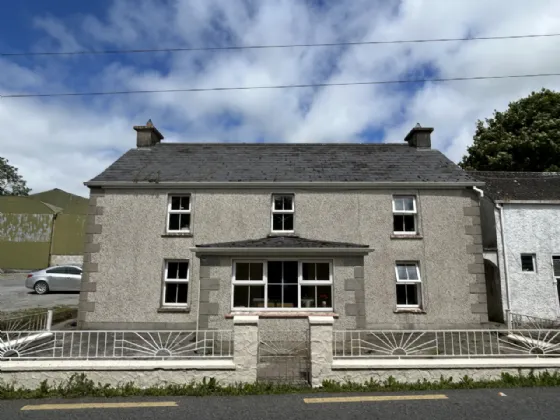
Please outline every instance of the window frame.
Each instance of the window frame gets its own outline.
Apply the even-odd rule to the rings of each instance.
[[[560,254],[553,254],[551,257],[552,269],[552,273],[554,280],[558,283],[560,283],[560,273],[557,275],[555,274],[554,269],[554,261],[557,259],[560,263]]]
[[[232,277],[230,305],[232,312],[311,312],[333,312],[335,307],[334,284],[334,259],[304,259],[284,257],[277,258],[255,259],[232,259]],[[298,282],[293,284],[298,286],[298,306],[293,308],[275,307],[268,308],[268,262],[272,261],[297,261],[298,265]],[[331,307],[314,307],[310,308],[301,306],[301,286],[331,286]],[[235,286],[264,286],[264,307],[234,307],[234,290]],[[236,280],[235,276],[237,263],[259,263],[263,264],[263,280],[258,281],[252,280]],[[329,280],[302,280],[303,275],[302,268],[303,263],[329,263]]]
[[[536,253],[521,253],[520,256],[520,263],[521,273],[528,274],[536,274],[537,272],[537,262]],[[533,269],[528,271],[524,270],[523,269],[523,257],[531,257]]]
[[[190,291],[190,278],[191,264],[190,260],[186,259],[165,259],[164,262],[163,283],[162,286],[161,307],[166,308],[182,308],[189,307]],[[168,283],[179,284],[187,284],[187,296],[186,303],[169,303],[165,302],[166,292]],[[168,267],[168,263],[187,263],[187,279],[167,279]]]
[[[192,194],[188,193],[181,193],[177,194],[173,193],[168,195],[167,211],[166,222],[166,228],[165,232],[169,234],[192,234],[192,219],[193,221],[192,210],[193,205],[192,200]],[[170,230],[170,220],[172,214],[190,214],[189,225],[188,230]],[[177,197],[181,198],[184,197],[189,197],[189,210],[172,210],[172,199]]]
[[[417,291],[416,289],[418,304],[413,305],[403,304],[396,303],[396,309],[421,309],[423,305],[422,286],[422,279],[421,274],[420,265],[418,261],[396,261],[394,271],[395,269],[395,276],[396,280],[395,285],[395,292],[396,290],[396,286],[400,284],[412,284],[417,285]],[[399,279],[398,266],[409,266],[413,265],[415,266],[418,279],[416,280],[412,280],[408,279],[404,280]],[[394,297],[397,299],[397,296]]]
[[[395,235],[414,236],[419,234],[418,217],[418,213],[417,196],[412,194],[401,194],[397,195],[392,195],[392,206],[393,226],[392,231],[394,236]],[[394,226],[395,222],[394,220],[395,216],[410,216],[412,215],[414,219],[414,231],[395,231]],[[395,204],[396,199],[412,198],[413,202],[413,210],[397,210]]]
[[[270,225],[271,233],[277,234],[281,234],[286,233],[290,234],[295,232],[295,194],[291,193],[275,193],[271,195],[271,210]],[[274,230],[274,216],[278,214],[284,215],[291,214],[293,222],[293,230]],[[291,197],[292,201],[292,210],[277,210],[273,207],[275,207],[275,197]]]

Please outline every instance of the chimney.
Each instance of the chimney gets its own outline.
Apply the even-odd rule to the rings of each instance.
[[[434,128],[422,127],[418,122],[415,127],[409,132],[405,138],[405,141],[408,142],[410,147],[414,147],[420,149],[431,149],[431,134]]]
[[[155,145],[161,141],[164,137],[154,126],[150,118],[145,126],[135,126],[133,127],[137,134],[137,148],[150,147]]]

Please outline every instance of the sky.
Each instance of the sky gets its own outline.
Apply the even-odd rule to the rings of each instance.
[[[34,193],[57,187],[87,197],[88,191],[82,183],[94,177],[137,143],[133,125],[144,125],[149,118],[169,142],[401,142],[415,123],[435,128],[431,144],[458,163],[471,143],[477,120],[491,117],[494,110],[506,110],[508,103],[543,88],[560,90],[560,77],[545,78],[471,81],[438,83],[183,93],[162,93],[92,97],[0,98],[0,155],[17,168]],[[556,0],[177,0],[99,0],[91,1],[59,0],[0,0],[0,53],[206,47],[478,37],[560,33],[560,3]],[[433,43],[136,54],[0,57],[0,94],[168,89],[348,82],[424,78],[443,78],[560,72],[560,37],[526,39]]]

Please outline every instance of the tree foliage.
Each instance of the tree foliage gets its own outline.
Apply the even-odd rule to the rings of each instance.
[[[544,89],[539,92],[533,92],[527,97],[511,103],[505,112],[495,111],[493,117],[484,121],[478,120],[473,145],[467,149],[467,154],[459,165],[465,169],[495,171],[530,171],[539,172],[560,171],[560,93]]]
[[[19,175],[17,169],[9,164],[7,159],[0,157],[0,196],[27,196],[31,190],[26,185],[26,181]]]

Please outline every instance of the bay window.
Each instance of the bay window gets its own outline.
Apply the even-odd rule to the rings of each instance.
[[[233,267],[233,276],[232,280],[233,294],[232,304],[234,309],[256,308],[274,310],[302,309],[307,310],[332,310],[333,306],[332,289],[332,263],[328,261],[271,260],[267,261],[235,261]]]

